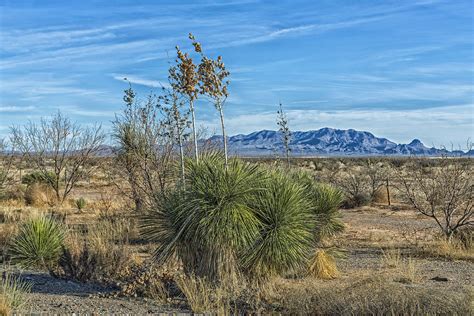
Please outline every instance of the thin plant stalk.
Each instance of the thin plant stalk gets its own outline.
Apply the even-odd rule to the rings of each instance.
[[[198,163],[199,162],[199,158],[198,145],[197,133],[195,121],[195,115],[194,104],[193,100],[190,100],[190,109],[192,121],[193,138],[194,142],[195,159]]]
[[[225,128],[224,117],[223,108],[220,103],[217,103],[217,107],[219,112],[221,124],[223,141],[224,154],[225,160],[225,168],[227,171],[228,163],[228,157],[227,140]]]

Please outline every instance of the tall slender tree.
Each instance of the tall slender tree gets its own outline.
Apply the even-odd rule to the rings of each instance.
[[[290,166],[290,154],[291,150],[290,146],[291,138],[291,132],[288,125],[288,119],[283,109],[282,103],[280,101],[279,105],[279,109],[277,112],[278,115],[277,120],[277,125],[279,126],[279,130],[281,134],[282,140],[284,147],[287,161],[288,169]]]

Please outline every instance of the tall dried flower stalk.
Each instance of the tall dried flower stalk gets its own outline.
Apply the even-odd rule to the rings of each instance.
[[[188,99],[191,116],[193,135],[195,155],[196,161],[199,161],[198,141],[195,118],[195,112],[194,103],[198,96],[198,87],[197,67],[194,63],[193,60],[188,53],[183,53],[177,45],[176,50],[177,55],[176,62],[177,63],[176,67],[171,67],[169,71],[169,75],[171,79],[173,89],[184,96]],[[194,41],[192,34],[189,34],[189,38]],[[194,45],[196,52],[197,50],[196,45]]]
[[[225,130],[225,126],[223,108],[228,95],[228,89],[229,81],[225,79],[231,74],[226,68],[221,56],[218,56],[215,60],[204,55],[200,43],[197,42],[192,34],[188,37],[192,40],[195,51],[201,55],[201,62],[198,67],[197,71],[199,83],[199,93],[209,98],[219,113],[220,118],[223,142],[225,162],[226,169],[228,164],[228,159],[227,138]]]
[[[290,167],[290,154],[291,150],[290,146],[291,136],[291,132],[288,125],[288,120],[286,115],[283,110],[282,104],[281,101],[279,105],[279,109],[277,112],[278,116],[277,121],[277,125],[279,126],[279,130],[282,136],[282,139],[285,150],[288,167]]]

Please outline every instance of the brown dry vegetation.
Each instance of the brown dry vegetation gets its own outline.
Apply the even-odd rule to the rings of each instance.
[[[9,184],[0,203],[0,257],[4,264],[10,261],[8,247],[20,224],[31,218],[50,213],[65,223],[69,232],[59,263],[54,272],[55,281],[44,282],[48,275],[40,271],[26,272],[33,291],[27,295],[29,301],[17,310],[24,312],[126,312],[139,313],[173,311],[217,312],[222,313],[274,312],[293,314],[347,315],[356,314],[451,314],[466,315],[473,312],[473,279],[474,255],[471,226],[464,230],[462,238],[446,241],[433,219],[419,213],[405,200],[393,173],[400,172],[409,175],[408,159],[377,159],[381,169],[380,182],[375,185],[366,172],[367,161],[363,159],[322,158],[316,159],[292,159],[293,168],[308,170],[318,180],[338,184],[349,176],[355,178],[353,187],[357,186],[363,205],[354,207],[354,194],[346,191],[348,202],[342,212],[345,231],[334,238],[325,240],[322,249],[313,257],[310,275],[292,275],[276,278],[264,284],[253,284],[236,278],[233,284],[215,284],[201,277],[183,274],[181,263],[161,265],[152,264],[151,256],[157,245],[142,239],[137,227],[137,216],[130,191],[111,166],[109,158],[103,158],[100,169],[88,179],[79,182],[67,202],[60,206],[48,202],[48,190],[39,184],[34,195],[21,182],[19,167],[21,162],[16,161]],[[83,197],[86,202],[84,209],[78,210],[73,201]],[[436,160],[425,160],[429,168],[437,168]],[[472,160],[451,161],[461,163],[472,167]],[[273,160],[258,160],[262,164],[274,164]],[[23,175],[32,169],[22,169]]]

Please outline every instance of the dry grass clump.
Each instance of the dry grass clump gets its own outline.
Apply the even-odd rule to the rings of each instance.
[[[208,313],[220,315],[229,314],[230,312],[230,303],[228,295],[229,294],[223,287],[219,286],[203,277],[180,275],[175,278],[175,281],[179,288],[185,296],[188,304],[194,313],[203,313],[208,314]]]
[[[335,281],[319,282],[314,279],[307,279],[295,281],[291,280],[279,280],[272,295],[266,298],[269,303],[268,309],[285,314],[338,315],[464,315],[468,315],[472,312],[470,304],[473,298],[473,293],[468,291],[461,293],[447,292],[441,289],[427,289],[408,286],[398,282],[391,282],[382,277],[362,277],[345,284]]]
[[[94,281],[107,283],[119,280],[125,276],[129,271],[130,266],[133,261],[133,256],[128,243],[129,237],[129,228],[124,221],[116,222],[100,221],[99,223],[90,226],[87,232],[77,233],[73,233],[68,236],[59,261],[59,270],[58,274],[62,277],[73,279],[81,282]]]
[[[313,257],[310,262],[309,271],[309,275],[322,279],[332,279],[336,278],[339,274],[336,264],[335,259],[323,249],[317,249]]]
[[[382,250],[381,264],[383,268],[393,269],[396,274],[394,279],[398,282],[410,284],[419,282],[421,278],[420,275],[417,262],[411,257],[407,258],[402,257],[400,249],[393,249]]]
[[[455,239],[448,241],[444,239],[440,239],[432,242],[422,247],[422,254],[431,256],[440,257],[452,260],[465,260],[474,262],[474,244],[471,242],[467,244],[459,240]]]
[[[49,206],[53,206],[56,200],[53,189],[49,185],[45,184],[37,183],[33,183],[26,188],[25,195],[25,204],[38,207]]]
[[[19,277],[12,275],[9,271],[5,271],[2,276],[0,280],[0,315],[4,316],[10,315],[12,311],[18,308],[23,305],[26,301],[26,293],[30,292],[31,288],[31,284],[25,282],[19,279]]]
[[[401,266],[402,262],[402,258],[401,254],[400,249],[395,249],[391,248],[393,249],[382,250],[381,264],[383,267],[390,268],[398,268]]]

